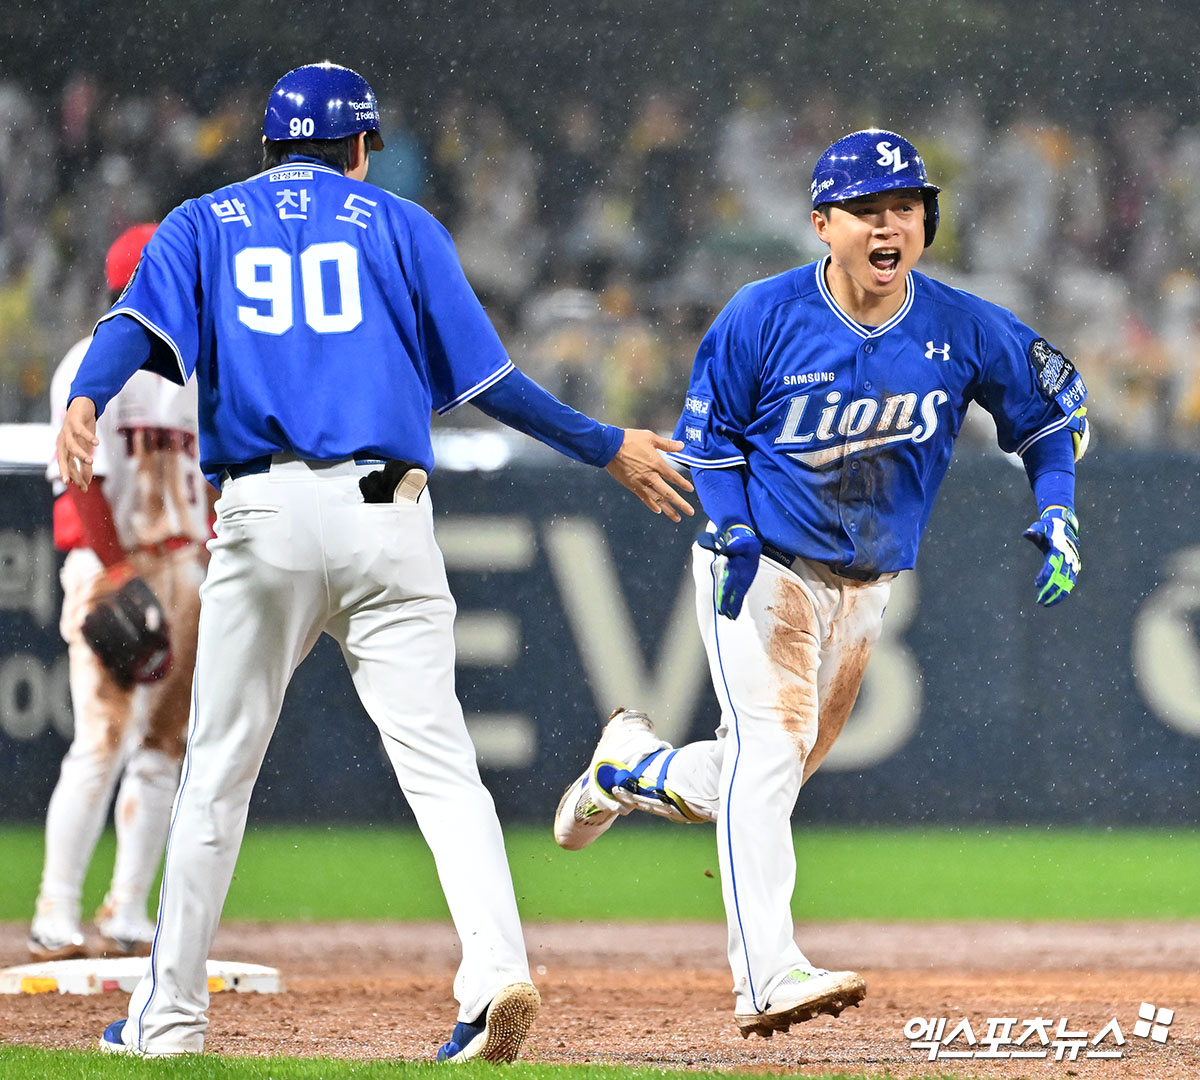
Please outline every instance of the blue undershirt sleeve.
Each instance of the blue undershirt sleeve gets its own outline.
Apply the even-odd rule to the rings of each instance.
[[[1075,478],[1074,446],[1071,431],[1061,430],[1047,435],[1033,443],[1024,453],[1022,460],[1037,502],[1039,514],[1049,506],[1062,506],[1074,511]]]
[[[603,468],[614,458],[624,439],[624,430],[595,420],[567,406],[515,367],[500,380],[471,398],[471,402],[487,415],[518,431],[531,436],[572,459]]]
[[[745,470],[741,466],[725,468],[691,468],[691,478],[698,497],[706,513],[720,532],[735,524],[743,524],[755,527],[751,518],[745,483]]]
[[[68,402],[75,397],[88,397],[95,403],[97,416],[101,415],[109,402],[120,390],[132,375],[150,359],[154,351],[154,339],[148,330],[137,320],[128,316],[119,315],[100,323],[96,329],[91,342],[69,391]]]

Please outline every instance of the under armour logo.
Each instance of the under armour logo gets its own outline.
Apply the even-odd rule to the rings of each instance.
[[[899,172],[908,167],[909,163],[902,158],[902,153],[899,147],[893,148],[889,142],[881,141],[875,146],[880,155],[876,163],[884,167],[890,167],[893,173]]]
[[[937,354],[943,362],[948,362],[950,354],[950,345],[945,341],[941,347],[935,347],[933,341],[931,340],[926,343],[927,346],[925,354],[926,358],[932,360]]]

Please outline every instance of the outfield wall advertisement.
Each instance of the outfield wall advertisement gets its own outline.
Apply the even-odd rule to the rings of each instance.
[[[1033,514],[1023,472],[999,456],[965,456],[950,469],[916,569],[898,581],[856,711],[832,754],[802,792],[797,818],[828,823],[961,823],[1195,824],[1200,812],[1200,513],[1191,497],[1198,462],[1193,457],[1115,453],[1090,456],[1079,483],[1084,567],[1075,596],[1051,611],[1031,600],[1039,555],[1019,534]],[[589,757],[602,720],[617,704],[645,709],[672,742],[710,736],[718,717],[694,617],[688,548],[697,526],[654,517],[597,469],[520,465],[497,472],[438,473],[432,485],[439,536],[459,610],[457,680],[485,776],[505,820],[548,821],[560,793]],[[47,485],[33,476],[2,476],[0,491],[0,820],[40,820],[72,727],[64,648],[58,630],[59,591]],[[410,820],[370,721],[357,703],[337,645],[324,637],[293,680],[254,799],[256,820],[390,822]]]

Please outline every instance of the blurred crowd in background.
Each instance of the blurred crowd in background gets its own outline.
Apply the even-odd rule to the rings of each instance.
[[[714,115],[675,89],[645,90],[616,121],[586,94],[564,95],[533,136],[496,102],[453,91],[421,116],[400,113],[381,93],[386,150],[372,156],[369,181],[425,206],[451,230],[470,278],[517,365],[571,404],[613,423],[671,430],[697,346],[710,321],[739,286],[823,255],[809,223],[809,178],[815,158],[836,137],[873,122],[898,127],[921,148],[932,181],[943,186],[941,230],[918,269],[1009,307],[1074,360],[1091,388],[1090,413],[1098,440],[1119,445],[1200,449],[1200,364],[1194,354],[1200,303],[1195,254],[1200,248],[1200,135],[1154,105],[1111,109],[1096,131],[1054,124],[1040,111],[988,120],[978,97],[957,96],[908,121],[866,114],[830,91],[786,102],[767,84],[739,90],[734,106]],[[114,92],[87,71],[78,71],[50,104],[13,83],[0,81],[0,422],[48,421],[47,384],[60,358],[104,310],[103,256],[110,241],[131,222],[160,219],[176,203],[257,171],[263,88],[231,86],[199,108],[165,85],[144,93]],[[991,437],[984,423],[969,428],[981,444]],[[449,423],[475,422],[464,408]]]

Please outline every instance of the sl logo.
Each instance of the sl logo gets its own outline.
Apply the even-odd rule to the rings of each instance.
[[[943,362],[948,362],[950,355],[950,346],[948,342],[944,342],[940,348],[935,347],[933,341],[931,340],[926,343],[927,346],[925,354],[926,358],[932,360],[938,354]]]
[[[909,162],[903,160],[900,148],[893,148],[888,141],[881,141],[875,146],[880,155],[876,163],[886,168],[890,167],[893,173],[899,172],[908,167]]]

